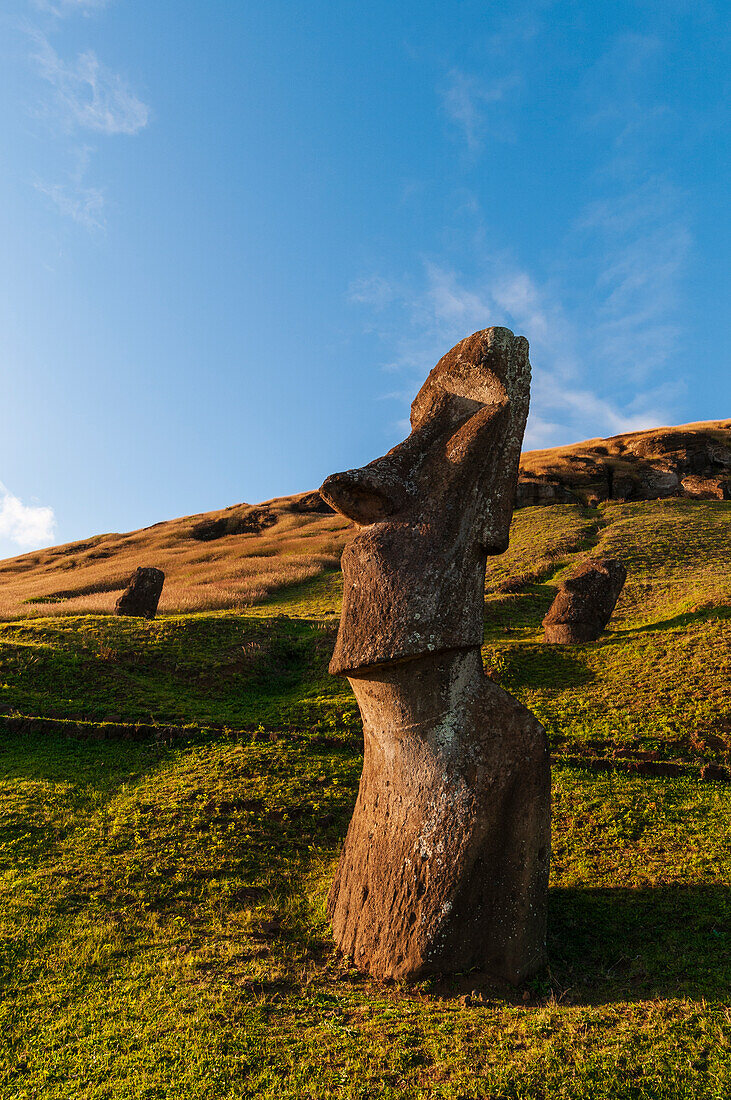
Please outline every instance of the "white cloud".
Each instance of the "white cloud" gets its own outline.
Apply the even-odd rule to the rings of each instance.
[[[56,521],[53,508],[39,505],[26,505],[0,482],[0,539],[8,540],[24,550],[36,549],[51,544],[54,538]]]
[[[443,111],[473,154],[483,147],[487,137],[500,141],[514,141],[516,136],[514,112],[530,74],[532,51],[541,29],[540,2],[536,5],[529,0],[522,10],[514,8],[502,18],[498,17],[496,30],[481,41],[477,40],[471,54],[470,72],[454,65],[448,72],[439,90]]]
[[[61,213],[91,231],[103,231],[106,225],[106,219],[104,214],[105,198],[102,191],[94,187],[84,187],[74,183],[66,184],[49,184],[38,181],[34,184],[37,191],[51,200]]]
[[[592,436],[616,434],[671,421],[684,393],[689,332],[682,313],[682,285],[692,244],[686,200],[661,172],[656,154],[672,123],[672,112],[661,98],[657,77],[666,50],[663,41],[654,35],[622,34],[610,38],[609,48],[587,72],[572,95],[575,127],[601,137],[602,156],[585,181],[596,197],[563,230],[549,258],[541,248],[546,275],[493,244],[506,236],[486,223],[478,204],[464,215],[472,222],[471,247],[428,260],[413,278],[383,278],[394,294],[378,301],[378,325],[388,351],[385,369],[403,373],[415,390],[439,356],[467,333],[492,325],[505,325],[529,337],[533,367],[532,409],[525,445],[549,446]],[[488,39],[473,44],[468,69],[453,68],[441,90],[442,108],[471,152],[479,151],[488,137],[506,138],[521,125],[519,111],[534,70],[545,72],[545,55],[538,55],[546,5],[527,2],[521,18],[505,20]],[[364,305],[374,305],[365,294],[350,298]]]
[[[588,204],[565,234],[561,251],[552,258],[553,269],[567,274],[541,280],[506,253],[485,254],[486,233],[481,223],[473,238],[472,272],[469,276],[448,261],[425,261],[416,279],[371,279],[369,285],[390,287],[388,301],[379,301],[379,326],[390,355],[384,367],[407,376],[415,391],[431,367],[448,348],[470,332],[492,325],[505,325],[529,337],[534,376],[527,446],[546,446],[594,436],[617,434],[672,421],[685,391],[683,345],[689,334],[682,315],[682,283],[693,238],[686,220],[684,197],[661,177],[646,176],[633,186],[616,187],[610,197]],[[374,304],[367,293],[353,298],[363,304]]]
[[[586,73],[582,89],[587,111],[581,123],[591,129],[607,127],[612,146],[619,148],[629,139],[649,135],[667,111],[665,104],[654,101],[655,90],[654,77],[664,53],[664,43],[657,35],[630,33],[617,34],[610,39],[608,48]]]
[[[31,57],[40,75],[52,87],[52,95],[44,107],[44,115],[55,131],[65,135],[81,131],[90,131],[104,136],[133,135],[148,126],[150,110],[133,92],[122,77],[105,66],[91,50],[81,54],[73,61],[65,62],[53,48],[45,35],[33,28],[29,32],[35,47]],[[89,145],[78,148],[67,147],[67,152],[75,158],[75,165],[62,181],[34,180],[33,187],[52,202],[61,214],[92,232],[102,231],[106,225],[104,189],[85,180],[92,151]],[[82,11],[103,6],[103,0],[64,0],[60,9],[46,7],[57,15],[68,14],[72,9]]]
[[[353,281],[349,286],[348,297],[350,301],[371,306],[377,310],[383,309],[386,305],[392,302],[397,295],[396,289],[385,279],[377,275],[365,277]]]
[[[108,135],[124,134],[132,135],[144,128],[149,120],[149,109],[131,90],[121,76],[106,67],[91,50],[80,54],[74,62],[68,63],[62,60],[43,35],[36,34],[37,51],[32,55],[42,76],[54,88],[56,108],[64,125],[69,128],[82,128]]]
[[[597,303],[594,333],[598,356],[613,367],[617,377],[643,381],[672,358],[682,334],[682,277],[693,239],[684,214],[682,196],[662,180],[651,178],[610,200],[590,205],[579,219],[579,229],[604,258],[596,270],[595,283]]]

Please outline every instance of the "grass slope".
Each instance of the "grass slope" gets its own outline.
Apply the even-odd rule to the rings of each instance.
[[[21,734],[12,722],[0,741],[0,1096],[11,1098],[292,1098],[421,1097],[529,1100],[724,1098],[731,1094],[731,786],[697,778],[702,763],[728,764],[731,751],[731,582],[728,577],[731,504],[672,500],[641,503],[523,509],[515,517],[510,551],[488,569],[484,657],[489,671],[545,721],[555,753],[549,969],[522,990],[499,990],[474,973],[412,987],[372,983],[334,953],[323,912],[327,887],[354,802],[360,769],[357,714],[348,686],[325,673],[339,598],[339,574],[326,572],[247,611],[164,616],[152,623],[90,615],[16,621],[0,625],[0,708],[9,714],[195,725],[170,743],[85,740],[42,729]],[[593,548],[622,554],[630,575],[610,630],[598,644],[547,648],[540,643],[540,621],[565,570]],[[681,770],[667,777],[640,773],[648,760]]]
[[[254,507],[244,504],[213,512],[176,519],[124,534],[109,534],[0,561],[0,618],[35,615],[43,617],[82,612],[111,612],[123,588],[138,565],[151,565],[165,570],[166,578],[159,609],[165,613],[249,607],[276,591],[320,575],[323,571],[337,569],[341,552],[352,526],[340,515],[302,510],[312,493],[265,502]]]
[[[305,493],[252,505],[240,504],[216,511],[166,521],[138,531],[102,535],[0,561],[0,618],[111,612],[120,593],[138,565],[161,567],[167,573],[160,608],[165,613],[248,608],[268,600],[276,592],[280,601],[292,604],[286,590],[338,569],[341,551],[355,528],[341,516],[322,512],[323,502],[317,493]],[[621,476],[629,486],[641,482],[642,456],[648,448],[661,471],[664,453],[670,468],[685,463],[682,454],[694,452],[690,465],[700,468],[709,463],[709,449],[715,453],[716,481],[731,460],[731,420],[625,434],[522,455],[520,483],[558,485],[581,504],[607,497],[609,482]],[[523,568],[543,570],[560,547],[561,533],[554,531],[558,542],[541,538],[543,559],[536,559],[529,545],[523,549]],[[508,555],[498,563],[496,577],[515,577],[517,563]],[[545,516],[543,524],[556,526],[557,516]]]

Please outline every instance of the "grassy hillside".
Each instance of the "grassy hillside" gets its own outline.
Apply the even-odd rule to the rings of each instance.
[[[176,519],[124,534],[108,534],[0,561],[0,617],[65,615],[76,612],[110,612],[138,565],[154,565],[167,573],[159,610],[178,612],[247,607],[263,600],[269,593],[337,568],[346,537],[351,529],[349,522],[324,507],[317,494],[301,494],[253,506],[242,504],[218,511]],[[314,496],[320,511],[307,511],[308,503]]]
[[[110,611],[138,565],[156,566],[167,573],[160,608],[167,613],[230,609],[241,610],[260,604],[273,594],[338,569],[342,549],[355,530],[344,518],[333,513],[316,492],[311,492],[250,505],[240,504],[221,510],[162,522],[136,532],[106,534],[0,561],[0,619]],[[522,455],[517,504],[569,502],[585,507],[610,498],[630,499],[677,494],[684,496],[731,495],[731,420],[631,433]],[[544,524],[554,528],[554,541],[541,540],[542,550],[549,557],[561,549],[561,519],[545,517]],[[504,581],[518,567],[518,562],[508,557],[495,566]],[[528,545],[525,569],[538,569]],[[668,489],[668,476],[676,486]]]
[[[510,551],[490,563],[487,579],[484,659],[490,674],[532,707],[547,726],[553,749],[553,843],[548,970],[519,990],[496,989],[477,972],[409,987],[366,980],[333,951],[323,901],[355,797],[360,769],[359,717],[347,684],[326,674],[340,599],[340,575],[332,569],[273,593],[249,609],[165,615],[151,623],[98,615],[41,617],[0,623],[0,863],[0,1089],[3,1098],[234,1098],[479,1097],[530,1100],[724,1098],[731,1094],[731,785],[722,779],[731,760],[731,503],[673,500],[525,508],[515,515]],[[542,646],[539,624],[566,569],[593,549],[619,554],[630,574],[610,628],[599,643],[566,647]]]
[[[520,505],[576,500],[584,504],[614,499],[641,500],[677,495],[695,498],[731,499],[731,420],[688,424],[671,428],[659,428],[622,434],[605,439],[598,438],[559,448],[527,452],[522,457],[517,499]]]

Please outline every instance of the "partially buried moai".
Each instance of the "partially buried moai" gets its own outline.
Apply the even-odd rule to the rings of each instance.
[[[155,617],[165,578],[164,571],[151,567],[138,567],[132,576],[127,587],[117,601],[115,607],[115,614],[153,619]]]
[[[410,436],[386,455],[362,468],[330,476],[321,488],[323,497],[362,528],[343,553],[344,596],[340,627],[329,671],[349,677],[364,724],[364,762],[359,794],[328,901],[335,941],[359,968],[379,977],[413,978],[474,968],[517,984],[544,964],[550,839],[550,771],[545,732],[532,713],[484,675],[481,657],[486,556],[507,549],[521,446],[528,410],[530,373],[527,341],[504,328],[489,328],[462,340],[437,363],[412,404]]]
[[[620,561],[610,558],[589,558],[580,563],[561,584],[549,611],[543,620],[546,642],[554,644],[580,643],[597,640],[609,622],[626,579],[626,569]]]

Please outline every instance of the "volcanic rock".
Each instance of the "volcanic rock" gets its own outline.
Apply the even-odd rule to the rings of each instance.
[[[527,452],[522,456],[516,501],[516,507],[569,502],[595,504],[604,500],[633,501],[656,499],[672,496],[729,499],[731,494],[731,421],[717,421],[674,428],[660,428],[593,440],[551,450]],[[707,483],[699,493],[699,483]]]
[[[626,570],[623,564],[615,559],[607,558],[590,558],[581,563],[563,582],[543,622],[546,643],[576,643],[596,640],[608,623],[626,579]]]
[[[156,613],[165,578],[164,571],[151,567],[140,567],[134,573],[128,586],[116,602],[115,614],[153,619]]]
[[[575,502],[576,498],[570,490],[560,483],[526,476],[520,479],[517,485],[515,507],[521,507],[559,503],[568,503]]]
[[[236,508],[230,510],[230,514],[225,515],[215,519],[209,519],[198,522],[190,530],[191,537],[200,541],[212,541],[228,535],[249,534],[256,534],[273,525],[277,522],[277,515],[268,508],[256,508],[250,507],[243,510]]]
[[[333,514],[335,510],[327,503],[318,491],[305,493],[293,498],[290,506],[292,511],[298,513],[306,513]]]
[[[486,554],[502,553],[507,547],[521,443],[528,410],[530,370],[527,341],[504,328],[491,328],[463,340],[437,363],[412,405],[410,437],[366,467],[331,476],[319,491],[334,508],[363,528],[343,552],[344,597],[340,626],[330,671],[348,677],[361,710],[364,729],[364,762],[358,797],[327,905],[337,945],[359,968],[381,978],[410,978],[476,968],[516,984],[544,964],[550,835],[550,769],[545,732],[535,716],[484,675],[480,653]]]
[[[682,478],[682,487],[685,495],[697,499],[710,499],[727,500],[731,499],[731,478],[705,478],[695,475],[690,475]]]

